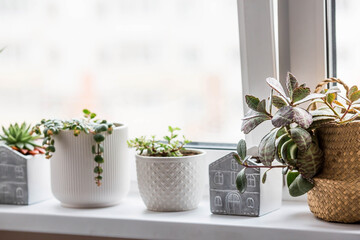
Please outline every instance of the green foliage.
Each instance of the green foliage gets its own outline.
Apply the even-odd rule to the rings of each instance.
[[[40,123],[36,124],[32,131],[38,134],[43,133],[44,137],[43,144],[45,148],[46,152],[46,158],[51,158],[53,154],[56,150],[55,145],[55,141],[52,137],[62,131],[72,131],[75,137],[79,136],[82,132],[86,134],[93,134],[93,138],[95,143],[91,149],[92,154],[94,154],[94,160],[97,165],[94,169],[95,177],[95,182],[99,187],[101,184],[103,169],[101,166],[104,162],[103,154],[104,150],[103,142],[105,141],[105,133],[111,134],[113,130],[114,125],[104,120],[95,119],[96,114],[87,109],[83,109],[84,117],[80,119],[63,120],[53,119],[47,120],[43,119]]]
[[[42,154],[46,152],[40,145],[35,142],[39,137],[38,135],[34,135],[34,132],[30,131],[31,126],[24,122],[20,126],[18,123],[12,124],[6,129],[4,126],[2,127],[3,135],[0,135],[0,140],[4,141],[6,145],[19,152],[25,155],[31,155]]]
[[[155,139],[155,135],[148,139],[144,136],[137,138],[128,141],[128,146],[136,149],[140,155],[154,156],[161,157],[178,157],[183,156],[184,151],[186,150],[184,146],[191,142],[183,136],[183,141],[177,140],[178,136],[177,131],[180,131],[181,129],[176,127],[175,129],[169,125],[168,130],[170,134],[169,136],[164,136],[163,138],[165,142]]]

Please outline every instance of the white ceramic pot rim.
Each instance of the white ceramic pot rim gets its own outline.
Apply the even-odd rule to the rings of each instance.
[[[127,128],[127,125],[122,123],[113,123],[114,125],[113,132],[116,131],[117,131]],[[69,134],[73,134],[73,130],[65,129],[67,130],[62,130],[58,133]],[[82,135],[85,133],[81,131],[80,134],[81,135]]]
[[[158,157],[142,155],[136,154],[136,158],[140,160],[141,161],[145,160],[166,161],[176,161],[188,159],[190,160],[191,159],[201,157],[205,155],[206,153],[205,151],[197,149],[188,149],[185,151],[191,151],[199,153],[199,154],[187,156],[171,157]]]

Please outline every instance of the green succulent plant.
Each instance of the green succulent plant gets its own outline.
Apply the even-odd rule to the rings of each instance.
[[[290,196],[299,196],[310,190],[315,185],[312,179],[320,170],[322,162],[323,154],[318,144],[314,131],[317,126],[326,122],[333,121],[333,117],[320,115],[313,116],[310,112],[300,106],[304,103],[318,101],[328,98],[332,91],[327,91],[323,93],[311,93],[310,89],[304,84],[300,85],[293,74],[288,72],[286,82],[287,91],[285,91],[278,80],[271,78],[266,79],[267,84],[271,87],[271,94],[267,108],[267,100],[262,100],[250,95],[245,96],[246,102],[250,109],[243,119],[242,130],[246,135],[263,122],[270,120],[274,128],[262,138],[259,145],[258,152],[258,161],[254,161],[252,157],[246,155],[246,144],[244,140],[240,140],[235,156],[239,163],[245,167],[239,173],[237,179],[237,185],[240,192],[243,192],[246,187],[245,174],[246,168],[261,167],[270,169],[275,168],[283,168],[283,174],[287,176]],[[278,110],[272,115],[272,106]],[[263,183],[266,179],[266,171],[263,177]],[[277,160],[277,164],[273,165],[274,160]]]
[[[72,131],[75,137],[79,136],[81,132],[88,134],[93,134],[93,138],[95,143],[91,148],[92,154],[94,154],[94,160],[97,164],[94,168],[95,178],[95,182],[97,186],[101,186],[102,175],[103,171],[102,164],[104,163],[104,159],[103,155],[104,149],[103,143],[105,139],[104,133],[112,134],[114,124],[104,120],[94,119],[97,115],[87,109],[83,110],[84,117],[80,119],[63,120],[55,119],[46,120],[44,119],[33,128],[33,131],[38,134],[43,133],[44,137],[43,142],[46,152],[46,158],[50,159],[56,150],[55,145],[55,141],[52,135],[57,135],[61,131],[68,130]]]
[[[163,138],[165,142],[158,140],[157,141],[155,135],[148,139],[144,136],[137,138],[128,141],[128,146],[136,149],[140,155],[154,156],[161,157],[178,157],[183,156],[185,150],[186,150],[184,146],[191,142],[183,136],[183,141],[177,140],[178,136],[177,131],[182,130],[176,127],[174,128],[169,125],[168,130],[170,132],[170,136],[164,136]]]
[[[45,153],[45,151],[40,145],[36,143],[36,140],[39,139],[39,136],[34,136],[32,131],[30,131],[31,126],[26,124],[25,122],[20,125],[18,123],[12,124],[6,129],[4,126],[2,127],[3,133],[3,135],[0,135],[0,140],[4,141],[6,145],[7,145],[13,149],[25,155],[32,155],[41,154]]]

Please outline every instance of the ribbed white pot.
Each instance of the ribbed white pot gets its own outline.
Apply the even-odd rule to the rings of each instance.
[[[202,197],[206,176],[207,166],[205,156],[205,152],[200,150],[190,150],[200,153],[196,155],[180,157],[153,157],[138,155],[136,155],[136,164],[138,184],[140,194],[145,204],[149,210],[156,211],[183,211],[193,209],[197,207]]]
[[[129,191],[130,181],[128,156],[127,137],[128,131],[127,126],[120,124],[115,124],[112,134],[105,133],[104,150],[103,156],[105,161],[102,165],[103,169],[102,177],[103,175],[102,183],[100,187],[96,185],[94,180],[95,174],[93,170],[96,165],[91,149],[95,142],[92,134],[86,134],[82,132],[78,137],[73,136],[73,131],[63,131],[54,136],[56,152],[54,153],[50,163],[51,169],[51,184],[53,195],[60,201],[63,206],[83,208],[92,207],[104,207],[118,204]]]

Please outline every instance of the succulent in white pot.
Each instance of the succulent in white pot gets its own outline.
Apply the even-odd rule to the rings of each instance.
[[[130,182],[128,156],[128,151],[126,143],[127,137],[127,126],[123,124],[110,123],[105,120],[95,120],[96,114],[84,109],[84,118],[68,120],[43,120],[35,126],[34,130],[38,133],[42,132],[44,136],[43,144],[46,151],[46,157],[50,158],[51,178],[51,186],[53,194],[61,203],[63,206],[83,208],[92,207],[105,207],[118,204],[127,194],[129,190]]]
[[[136,165],[138,184],[140,194],[148,210],[165,212],[172,211],[183,211],[195,209],[201,201],[206,177],[206,165],[205,152],[201,150],[188,150],[183,147],[190,142],[184,138],[184,141],[178,141],[176,131],[181,130],[178,128],[173,128],[169,126],[170,136],[164,136],[165,142],[157,141],[153,135],[149,140],[144,137],[137,138],[128,141],[128,146],[137,149],[136,160]]]

